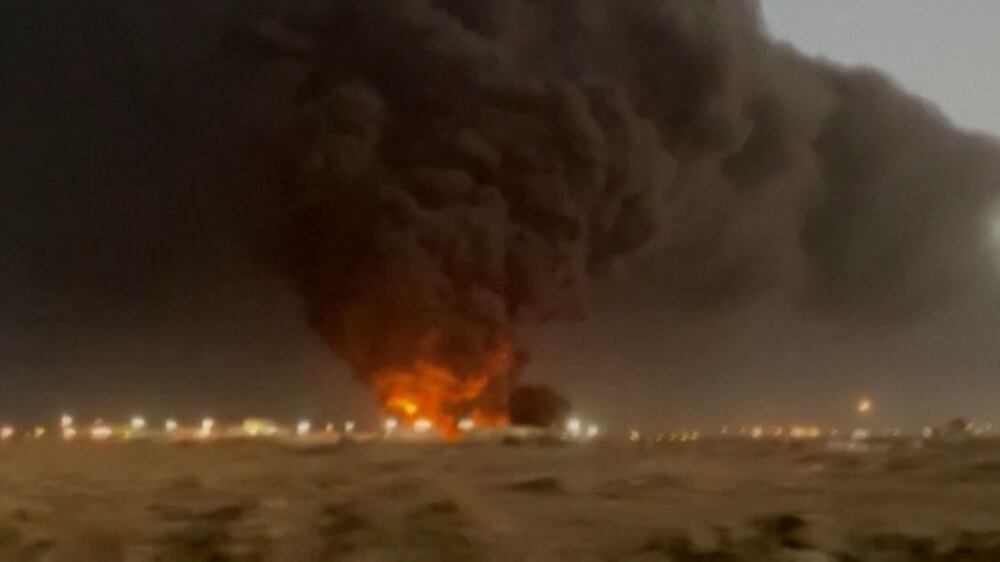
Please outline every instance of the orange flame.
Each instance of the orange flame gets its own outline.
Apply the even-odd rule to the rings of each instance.
[[[511,367],[509,345],[500,345],[484,359],[481,367],[474,372],[460,375],[447,367],[427,359],[417,359],[411,366],[404,368],[387,368],[374,374],[372,378],[383,414],[397,418],[403,425],[412,426],[417,419],[427,419],[441,435],[449,439],[457,438],[461,433],[457,425],[462,418],[470,418],[477,427],[492,427],[505,425],[508,421],[506,409],[506,396],[495,397],[497,392],[506,393],[505,383]]]

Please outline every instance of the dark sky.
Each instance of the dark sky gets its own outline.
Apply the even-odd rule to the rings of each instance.
[[[253,260],[257,179],[244,176],[255,130],[247,116],[269,111],[276,93],[262,90],[259,66],[222,48],[229,13],[224,2],[63,1],[4,3],[0,13],[0,419],[53,418],[66,409],[81,417],[124,417],[140,411],[150,416],[263,415],[373,419],[374,406],[343,364],[306,324],[304,305],[287,282]],[[854,400],[864,393],[875,397],[880,423],[920,425],[958,414],[1000,420],[1000,311],[991,289],[958,295],[945,306],[875,328],[804,313],[796,303],[768,293],[696,315],[676,312],[675,297],[658,290],[664,281],[655,264],[627,274],[601,276],[594,285],[588,321],[529,325],[522,329],[534,359],[525,378],[553,383],[572,399],[581,414],[614,423],[646,425],[816,421],[848,424]]]
[[[204,12],[187,21],[191,7],[178,3],[161,9],[137,3],[60,2],[4,5],[0,143],[2,147],[2,275],[0,279],[2,368],[0,412],[17,419],[69,409],[83,415],[123,416],[134,410],[179,415],[265,412],[286,415],[333,410],[354,414],[357,394],[330,353],[304,328],[299,304],[280,282],[251,264],[245,201],[233,184],[245,146],[230,101],[250,74],[217,56],[219,30]]]

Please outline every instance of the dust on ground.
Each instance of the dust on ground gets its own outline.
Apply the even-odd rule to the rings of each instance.
[[[25,442],[0,446],[0,561],[93,562],[285,562],[351,560],[562,561],[666,560],[671,561],[981,561],[1000,560],[1000,445],[987,441],[916,446],[902,441],[884,451],[861,454],[828,451],[821,442],[794,445],[782,442],[712,441],[678,445],[468,443],[464,444],[348,443],[316,448],[250,440],[201,444]]]

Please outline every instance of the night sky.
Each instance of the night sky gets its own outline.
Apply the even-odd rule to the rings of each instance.
[[[265,413],[276,415],[360,411],[357,391],[334,358],[303,325],[301,307],[281,282],[252,264],[244,197],[234,186],[246,137],[238,130],[229,88],[240,88],[247,74],[216,55],[219,31],[210,19],[186,20],[187,5],[160,9],[137,3],[62,3],[5,5],[2,73],[3,221],[2,329],[3,387],[0,410],[15,420],[69,410],[80,416],[127,416],[133,411],[184,416]]]
[[[262,190],[250,170],[258,119],[286,98],[248,57],[231,55],[226,2],[147,2],[114,1],[5,2],[0,14],[0,421],[49,420],[68,410],[81,419],[205,415],[239,418],[252,415],[374,420],[375,405],[347,367],[306,323],[306,307],[290,282],[258,264],[254,244]],[[652,427],[791,422],[851,423],[854,402],[863,394],[876,399],[875,423],[918,426],[961,415],[1000,422],[1000,302],[987,282],[920,313],[881,323],[851,312],[848,323],[803,311],[797,302],[768,291],[692,314],[659,288],[669,277],[652,261],[599,277],[590,291],[587,321],[529,322],[520,328],[532,358],[524,379],[550,383],[570,398],[581,415],[615,424]]]

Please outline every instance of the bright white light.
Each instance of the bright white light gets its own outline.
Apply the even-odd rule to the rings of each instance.
[[[140,416],[133,416],[130,421],[130,425],[133,431],[141,431],[145,429],[147,424],[145,419]]]
[[[398,426],[398,419],[391,417],[384,419],[384,429],[385,433],[392,433]]]
[[[922,431],[922,434],[924,438],[928,439],[932,438],[934,434],[934,430],[930,427],[924,427]]]
[[[566,423],[566,430],[571,436],[576,437],[580,436],[582,425],[581,421],[577,418],[569,418]]]
[[[9,425],[5,425],[0,428],[0,440],[9,440],[14,436],[15,432],[15,428]]]
[[[760,426],[755,426],[750,429],[750,434],[753,439],[760,439],[764,433],[764,429]]]
[[[296,429],[296,434],[299,436],[305,436],[309,434],[311,430],[311,422],[307,420],[302,420],[297,423]]]
[[[175,432],[178,428],[178,422],[173,419],[167,419],[164,423],[164,429],[166,433],[171,433]]]
[[[354,431],[355,427],[355,422],[351,420],[349,420],[344,422],[344,432],[347,433],[351,433]]]
[[[213,430],[215,425],[214,419],[210,418],[204,418],[201,423],[201,426],[198,435],[202,438],[206,438],[211,436]]]
[[[433,425],[431,421],[425,418],[420,418],[415,421],[413,427],[416,432],[420,433],[424,433],[429,431],[432,429]]]
[[[92,439],[100,441],[101,440],[105,440],[112,436],[112,429],[106,425],[100,424],[96,424],[91,430],[90,434]]]
[[[629,433],[629,440],[632,442],[637,442],[641,440],[641,436],[640,432],[636,429],[631,429]]]
[[[74,422],[73,417],[67,414],[62,414],[60,422],[62,428],[68,428],[72,427]]]
[[[596,438],[599,434],[599,427],[595,424],[590,424],[587,428],[586,434],[588,438]]]

